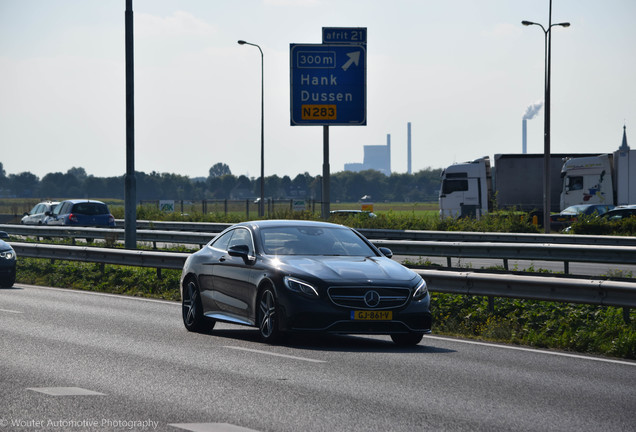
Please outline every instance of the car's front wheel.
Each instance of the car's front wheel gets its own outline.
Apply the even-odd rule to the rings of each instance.
[[[423,338],[423,333],[399,333],[397,334],[391,334],[391,338],[396,345],[405,346],[414,346],[418,344]]]
[[[15,273],[11,273],[13,274],[10,274],[5,278],[0,279],[0,288],[11,288],[14,284],[16,280],[16,276]]]
[[[184,324],[187,330],[194,332],[201,332],[210,329],[214,326],[214,322],[206,322],[203,312],[199,289],[196,280],[192,278],[187,281],[183,290],[182,303],[182,314]]]
[[[268,343],[275,343],[281,340],[282,335],[278,325],[279,320],[278,313],[278,309],[275,295],[273,289],[270,287],[266,287],[262,292],[259,298],[258,305],[258,309],[257,322],[262,340]]]

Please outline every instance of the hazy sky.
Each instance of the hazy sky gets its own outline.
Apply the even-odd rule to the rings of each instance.
[[[383,145],[391,133],[393,173],[407,172],[407,122],[412,122],[413,172],[429,167],[437,168],[487,155],[521,152],[523,115],[527,107],[543,100],[544,72],[544,34],[538,26],[523,27],[522,19],[548,24],[548,0],[134,0],[135,56],[135,134],[137,171],[178,173],[192,177],[207,176],[209,168],[219,161],[228,164],[234,175],[260,176],[260,54],[255,47],[237,45],[238,38],[261,45],[265,63],[265,175],[294,176],[299,173],[321,174],[323,161],[321,126],[290,126],[290,43],[321,43],[322,27],[366,27],[368,32],[367,59],[367,126],[331,126],[330,131],[330,172],[343,171],[345,162],[363,162],[363,145]],[[41,177],[50,172],[65,172],[72,167],[81,167],[94,176],[115,176],[125,174],[125,79],[124,24],[125,0],[0,0],[0,159],[8,175],[29,171]],[[571,28],[553,28],[552,55],[552,152],[611,152],[620,146],[624,123],[633,148],[636,141],[636,0],[553,0],[553,23],[570,21]],[[543,153],[543,109],[528,124],[528,153]]]

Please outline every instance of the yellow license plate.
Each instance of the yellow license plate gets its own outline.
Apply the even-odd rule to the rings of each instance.
[[[392,311],[351,311],[351,320],[366,320],[377,321],[392,320]]]

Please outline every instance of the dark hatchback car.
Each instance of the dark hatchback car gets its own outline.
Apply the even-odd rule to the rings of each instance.
[[[355,230],[336,224],[306,221],[271,221],[242,222],[225,230],[202,249],[189,257],[184,266],[181,279],[182,315],[185,326],[189,331],[207,331],[220,321],[258,327],[262,340],[275,344],[286,332],[313,332],[349,334],[387,334],[399,345],[416,345],[431,329],[430,298],[425,281],[415,272],[390,259],[391,251],[385,248],[378,249]]]
[[[53,211],[48,213],[44,223],[47,225],[65,225],[94,227],[115,227],[115,221],[106,204],[100,201],[90,200],[66,200],[57,205]]]
[[[613,205],[597,204],[586,204],[582,205],[576,205],[568,207],[559,213],[550,216],[550,228],[553,230],[561,230],[571,225],[582,215],[602,215],[615,207]]]
[[[15,252],[11,246],[2,239],[8,239],[8,235],[3,230],[0,234],[0,287],[5,288],[11,287],[15,283],[16,275],[16,256]]]
[[[602,215],[602,217],[610,221],[616,221],[632,217],[636,217],[636,205],[627,205],[623,206],[618,206],[613,209]]]

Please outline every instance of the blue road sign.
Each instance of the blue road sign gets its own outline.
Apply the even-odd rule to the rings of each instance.
[[[291,90],[291,125],[366,125],[366,46],[361,44],[290,44]]]
[[[349,27],[322,27],[322,44],[366,44],[367,42],[367,28],[361,27],[357,28]]]

